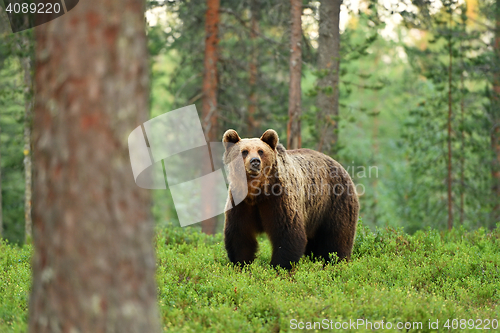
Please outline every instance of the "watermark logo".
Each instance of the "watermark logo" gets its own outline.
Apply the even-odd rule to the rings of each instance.
[[[10,27],[13,33],[23,31],[45,23],[55,19],[65,14],[74,8],[78,4],[79,0],[48,0],[44,1],[36,0],[3,0],[3,4],[0,3],[0,29],[7,30],[8,28],[4,23],[6,14],[10,23]]]
[[[132,131],[128,138],[128,144],[134,180],[138,186],[147,189],[166,189],[167,185],[171,192],[181,226],[187,226],[221,214],[243,201],[247,197],[247,192],[237,194],[233,193],[233,202],[226,202],[229,182],[228,178],[229,170],[239,170],[243,174],[234,176],[246,179],[245,169],[243,165],[243,158],[236,158],[225,166],[222,161],[225,146],[220,142],[206,142],[205,138],[195,105],[190,105],[164,114],[146,122]]]

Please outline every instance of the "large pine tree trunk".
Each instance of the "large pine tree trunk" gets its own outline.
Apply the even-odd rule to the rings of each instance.
[[[493,181],[492,188],[493,210],[492,223],[491,227],[494,227],[494,223],[495,223],[500,221],[500,0],[496,0],[496,28],[495,33],[494,56],[495,60],[493,66],[494,66],[493,89],[491,108],[492,129],[491,136],[491,144],[493,152],[492,175]]]
[[[287,129],[287,149],[296,149],[301,147],[301,124],[300,120],[301,110],[301,78],[302,58],[301,49],[302,31],[301,24],[302,4],[302,0],[290,0],[291,6],[291,43],[290,66],[289,100],[289,106],[288,113],[289,119]]]
[[[127,144],[127,139],[132,130],[147,119],[149,90],[148,59],[144,22],[144,2],[140,0],[88,0],[79,2],[77,7],[65,16],[40,26],[36,30],[35,112],[33,133],[34,161],[33,237],[35,249],[33,264],[33,283],[29,309],[29,332],[159,332],[155,279],[155,262],[153,246],[153,225],[149,210],[149,191],[136,187],[131,168]]]
[[[337,149],[338,133],[339,99],[339,76],[340,54],[340,36],[339,27],[340,7],[343,0],[322,0],[319,9],[320,18],[319,25],[318,50],[318,69],[321,73],[318,83],[319,90],[317,98],[318,116],[318,122],[320,131],[319,135],[318,150],[328,154],[335,155]]]
[[[207,0],[207,6],[205,28],[206,37],[205,42],[204,67],[203,89],[202,112],[202,123],[207,142],[215,142],[220,140],[217,136],[217,65],[218,57],[217,53],[218,43],[218,35],[220,0]],[[214,184],[207,182],[202,189],[202,195],[205,200],[201,209],[211,212],[211,208]],[[202,221],[202,232],[209,234],[215,234],[217,223],[216,217]],[[212,165],[205,165],[206,173],[212,172]]]

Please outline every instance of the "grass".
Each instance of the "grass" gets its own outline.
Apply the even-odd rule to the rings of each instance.
[[[500,227],[492,231],[481,229],[471,232],[456,229],[450,232],[439,232],[435,230],[420,231],[411,236],[395,229],[378,230],[374,233],[360,225],[352,261],[323,267],[322,263],[303,258],[291,272],[269,268],[271,249],[268,241],[262,237],[258,257],[253,264],[242,269],[230,265],[225,252],[221,235],[207,236],[192,228],[171,228],[158,230],[156,238],[158,298],[164,331],[177,332],[267,332],[290,331],[295,327],[314,328],[314,322],[324,325],[317,328],[333,325],[334,331],[363,332],[392,324],[392,329],[377,329],[383,332],[395,331],[430,332],[429,323],[437,323],[440,331],[449,331],[445,327],[447,320],[451,331],[467,331],[470,327],[489,326],[491,332],[500,319]],[[27,304],[30,282],[29,260],[31,248],[20,248],[3,243],[0,248],[0,332],[26,332]],[[361,325],[349,326],[349,320]]]
[[[5,240],[0,240],[0,333],[13,332],[27,332],[27,314],[28,300],[31,282],[31,272],[30,263],[32,250],[30,246],[25,246],[21,248],[15,245],[7,244]]]

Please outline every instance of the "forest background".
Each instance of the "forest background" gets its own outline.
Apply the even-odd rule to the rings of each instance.
[[[402,227],[410,233],[429,227],[440,229],[461,225],[468,229],[493,228],[500,219],[500,108],[498,96],[500,92],[500,33],[497,28],[500,23],[500,1],[388,1],[356,0],[332,3],[340,9],[338,24],[334,20],[330,41],[322,39],[319,2],[300,1],[300,43],[299,108],[292,110],[290,101],[297,101],[297,89],[292,87],[293,76],[290,41],[297,27],[291,15],[293,2],[259,0],[221,1],[217,11],[215,61],[210,97],[216,102],[213,112],[206,112],[206,35],[210,27],[205,18],[214,1],[189,1],[148,1],[146,15],[151,74],[150,118],[189,104],[196,104],[205,129],[208,121],[212,125],[207,138],[218,142],[227,128],[236,129],[242,137],[260,136],[268,127],[276,130],[285,146],[296,144],[328,153],[345,167],[358,187],[363,223],[370,227]],[[3,33],[0,38],[0,102],[1,210],[3,237],[11,242],[20,244],[30,239],[32,97],[34,36],[31,29],[17,34]],[[179,226],[169,190],[153,192],[153,214],[159,226]],[[321,46],[337,47],[338,57],[327,56],[340,70],[322,69],[321,56],[332,51]],[[223,217],[219,216],[203,231],[210,233],[222,230]],[[298,135],[290,123],[295,118],[300,124]],[[324,83],[329,76],[333,77],[333,84]]]

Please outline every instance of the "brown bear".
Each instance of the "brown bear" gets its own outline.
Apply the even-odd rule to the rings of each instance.
[[[234,207],[225,212],[224,240],[229,259],[232,263],[241,264],[250,263],[254,260],[258,245],[256,236],[261,233],[267,233],[273,248],[271,265],[290,269],[304,254],[329,261],[331,253],[335,253],[340,260],[344,259],[349,260],[352,251],[359,211],[359,203],[354,184],[346,170],[335,160],[319,152],[308,149],[287,150],[280,144],[277,133],[270,128],[260,138],[241,139],[235,130],[226,131],[222,140],[225,147],[224,162],[229,170],[228,176],[229,186],[227,208]],[[243,157],[244,177],[233,169],[239,164],[230,162]],[[243,201],[233,199],[243,193]]]

